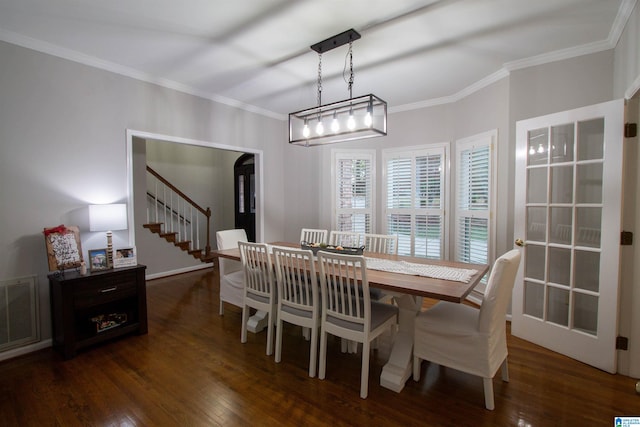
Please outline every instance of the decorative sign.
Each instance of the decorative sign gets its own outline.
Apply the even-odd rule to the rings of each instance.
[[[48,265],[50,271],[67,269],[80,267],[83,260],[81,247],[79,227],[75,226],[68,226],[61,225],[51,228],[45,228],[43,232],[45,236],[45,240],[48,259]]]

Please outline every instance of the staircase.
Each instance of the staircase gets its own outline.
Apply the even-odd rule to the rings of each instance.
[[[147,166],[148,181],[147,200],[147,222],[142,226],[197,259],[207,263],[213,262],[214,258],[211,254],[210,237],[210,225],[211,211],[209,207],[205,209],[201,207],[153,169]],[[200,222],[206,223],[206,232],[202,238],[206,242],[204,248],[200,248],[201,232]]]

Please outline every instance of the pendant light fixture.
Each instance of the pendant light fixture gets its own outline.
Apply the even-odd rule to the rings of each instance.
[[[352,42],[362,37],[355,30],[351,29],[313,45],[311,49],[318,53],[317,106],[289,114],[289,144],[311,146],[383,136],[387,134],[387,103],[373,94],[353,98],[352,91],[354,79]],[[349,59],[349,79],[348,83],[349,99],[324,105],[322,105],[322,53],[349,43],[348,55]]]

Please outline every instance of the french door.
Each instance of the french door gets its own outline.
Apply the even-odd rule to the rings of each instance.
[[[619,100],[518,122],[516,126],[516,168],[514,222],[516,244],[524,245],[524,256],[513,293],[512,316],[512,334],[611,373],[616,373],[616,341],[618,312],[619,262],[622,203],[623,101]]]

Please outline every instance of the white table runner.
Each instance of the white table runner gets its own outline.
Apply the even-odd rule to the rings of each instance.
[[[471,279],[478,271],[474,269],[463,269],[427,264],[412,263],[404,261],[397,261],[378,258],[374,258],[366,257],[367,268],[370,269],[389,272],[404,274],[421,276],[468,283]]]

